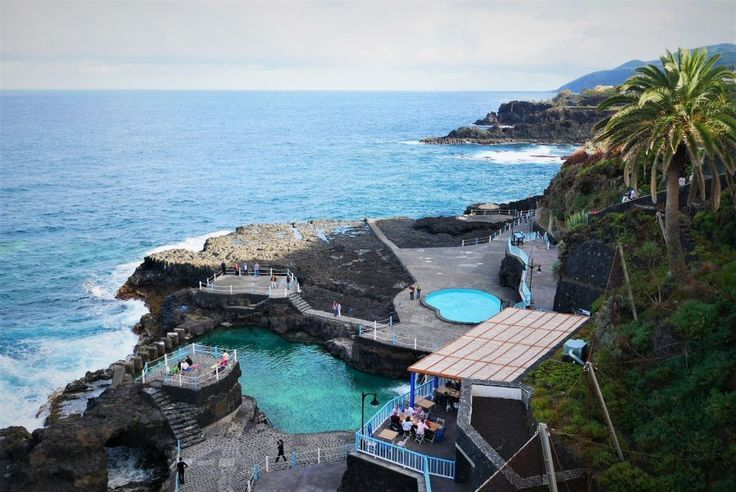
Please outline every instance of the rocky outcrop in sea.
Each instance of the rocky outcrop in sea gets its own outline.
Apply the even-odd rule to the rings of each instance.
[[[475,121],[474,126],[465,126],[452,131],[445,136],[425,138],[420,142],[430,144],[492,144],[515,143],[560,144],[579,144],[591,139],[593,126],[603,115],[597,111],[596,106],[608,93],[603,91],[599,95],[587,93],[583,95],[561,95],[549,101],[512,101],[501,105],[497,112],[490,112],[483,118]]]

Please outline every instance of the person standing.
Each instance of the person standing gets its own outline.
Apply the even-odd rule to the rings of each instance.
[[[176,464],[176,466],[179,484],[184,484],[185,482],[184,477],[185,473],[185,469],[188,468],[188,464],[184,462],[182,457],[178,457],[180,458]]]
[[[421,286],[420,284],[416,284],[416,299],[419,300],[421,296]]]
[[[332,310],[335,317],[337,317],[337,301],[333,301]]]
[[[278,453],[275,462],[279,462],[279,458],[283,458],[284,462],[288,461],[287,460],[285,456],[284,449],[284,443],[282,439],[278,439],[277,442],[277,447]]]
[[[286,280],[286,286],[287,290],[290,290],[291,278],[290,274],[287,273]]]
[[[221,271],[222,275],[225,275],[226,273],[226,263],[223,261],[221,264]]]
[[[254,268],[254,276],[259,277],[260,277],[260,267],[259,263],[256,262],[254,265],[253,270]]]
[[[342,309],[341,303],[337,303],[337,316],[340,317],[341,315],[341,307]]]
[[[409,289],[410,296],[410,300],[414,300],[415,290],[415,286],[416,285],[412,284]]]
[[[272,275],[270,281],[270,285],[271,289],[275,289],[277,285],[277,279],[275,275]]]

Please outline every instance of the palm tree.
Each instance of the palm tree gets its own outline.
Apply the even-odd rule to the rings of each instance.
[[[596,141],[607,143],[609,149],[619,149],[625,164],[624,178],[626,183],[636,185],[639,167],[651,171],[651,198],[656,204],[657,178],[659,169],[666,178],[665,240],[670,268],[675,278],[681,280],[686,277],[687,271],[680,239],[679,200],[679,178],[691,167],[694,177],[693,184],[705,199],[705,181],[702,168],[707,164],[712,172],[712,195],[714,207],[718,207],[721,193],[718,165],[719,160],[725,168],[729,187],[732,193],[731,176],[735,169],[733,150],[736,140],[736,73],[724,67],[715,67],[718,55],[709,57],[704,49],[692,51],[681,49],[675,54],[668,52],[661,59],[661,66],[651,65],[641,68],[618,88],[616,93],[597,106],[600,111],[614,109],[614,113],[595,125]]]

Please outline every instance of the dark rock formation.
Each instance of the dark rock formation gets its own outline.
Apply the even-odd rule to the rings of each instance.
[[[513,256],[506,256],[502,261],[499,271],[499,281],[501,286],[513,288],[514,290],[518,289],[521,279],[522,274],[524,270],[524,266],[521,260]],[[521,300],[519,296],[514,302]]]
[[[491,144],[520,142],[525,143],[559,143],[578,144],[591,139],[593,124],[604,116],[596,110],[595,105],[605,97],[606,93],[601,93],[597,98],[586,97],[585,101],[580,100],[580,96],[561,95],[552,100],[539,102],[525,101],[513,101],[501,104],[497,113],[489,112],[484,119],[476,120],[475,124],[484,126],[462,127],[452,131],[444,137],[434,137],[423,139],[422,143],[435,144]]]
[[[175,444],[173,436],[160,411],[143,396],[142,389],[140,385],[125,385],[105,391],[99,398],[92,400],[83,416],[74,415],[29,434],[22,428],[12,427],[0,430],[0,469],[4,470],[0,477],[0,491],[53,490],[57,492],[68,491],[98,491],[107,489],[107,475],[108,461],[106,447],[125,446],[140,450],[149,465],[159,470],[151,486],[163,481],[168,475],[168,465],[173,456]]]

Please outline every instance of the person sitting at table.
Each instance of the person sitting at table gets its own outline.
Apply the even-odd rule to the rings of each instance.
[[[422,436],[424,435],[426,430],[430,428],[429,427],[426,423],[425,419],[423,419],[417,424],[416,428],[416,432],[417,436]]]
[[[415,411],[413,407],[408,405],[406,409],[405,410],[405,414],[409,417],[413,417],[416,412]]]
[[[402,429],[402,423],[400,415],[392,415],[390,418],[390,422],[391,422],[390,426],[392,430],[401,431]]]
[[[411,417],[407,416],[405,420],[402,424],[402,428],[403,432],[405,435],[410,433],[414,425],[411,419]]]
[[[399,405],[396,405],[392,413],[392,416],[399,416],[401,415],[401,411]]]
[[[418,407],[415,414],[415,417],[420,419],[424,419],[427,417],[427,413],[425,411],[422,407]]]

